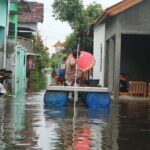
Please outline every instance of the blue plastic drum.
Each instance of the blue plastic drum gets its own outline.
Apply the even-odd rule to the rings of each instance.
[[[88,108],[105,108],[109,107],[110,103],[110,97],[109,93],[103,93],[93,92],[89,92],[91,93],[87,93],[86,98],[86,104]]]
[[[59,91],[46,91],[44,97],[44,102],[46,107],[51,107],[52,106],[59,107],[63,107],[67,105],[68,101],[68,96],[67,92]]]

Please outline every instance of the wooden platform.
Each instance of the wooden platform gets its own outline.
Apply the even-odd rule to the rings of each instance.
[[[108,92],[108,88],[96,87],[82,87],[68,86],[49,86],[48,85],[47,90],[52,91],[68,91],[69,93],[69,91],[84,92]]]

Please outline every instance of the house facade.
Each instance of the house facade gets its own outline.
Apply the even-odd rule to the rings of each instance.
[[[42,3],[32,2],[21,1],[19,5],[19,9],[20,13],[18,17],[19,17],[18,30],[18,37],[22,37],[28,39],[33,39],[35,35],[36,37],[38,33],[38,31],[37,33],[38,23],[41,22],[42,24],[43,20],[44,10],[44,5]]]
[[[0,11],[1,11],[0,14],[2,14],[1,19],[2,17],[2,21],[0,23],[0,54],[1,52],[0,58],[1,56],[0,63],[0,68],[2,68],[10,70],[12,68],[11,63],[12,65],[12,56],[15,51],[15,47],[17,40],[17,26],[18,22],[17,15],[18,10],[17,9],[17,3],[13,1],[8,4],[8,1],[5,1],[1,0],[0,3],[1,3],[0,8],[1,6]]]
[[[0,3],[0,9],[1,19],[2,21],[0,23],[0,69],[4,70],[3,71],[2,76],[4,77],[5,81],[6,87],[8,87],[14,91],[15,75],[15,46],[17,42],[17,23],[18,25],[17,14],[18,11],[17,6],[18,0],[9,1],[3,0],[1,0]],[[6,75],[8,71],[11,72],[11,80],[10,78],[6,80],[7,75]]]
[[[104,78],[102,79],[104,82],[104,86],[108,86],[110,91],[115,92],[115,96],[118,97],[119,93],[119,78],[121,73],[126,73],[128,77],[128,80],[132,80],[145,81],[150,82],[150,69],[147,67],[149,66],[150,46],[149,42],[150,38],[150,8],[149,10],[150,4],[150,0],[125,0],[105,10],[104,15],[100,17],[95,25],[94,31],[103,24],[105,24],[105,35],[104,39],[105,43],[105,47],[103,52],[105,56],[105,58],[103,61],[105,69],[103,71]],[[99,35],[97,42],[99,43],[97,45],[103,42],[100,37],[103,35]],[[99,48],[94,48],[95,53],[96,55]],[[98,32],[103,32],[100,27]],[[96,37],[96,33],[94,36]]]
[[[7,71],[11,72],[11,80],[10,78],[5,81],[6,86],[8,85],[13,93],[17,93],[21,92],[22,89],[25,89],[26,85],[26,73],[27,67],[28,61],[27,63],[28,57],[29,57],[34,54],[35,55],[33,51],[33,38],[37,33],[37,23],[43,21],[43,4],[32,2],[27,3],[27,2],[16,0],[12,0],[8,1],[4,0],[0,0],[0,15],[1,19],[0,24],[0,65],[1,73],[4,75]],[[27,13],[22,13],[25,11]],[[23,5],[23,7],[19,7]],[[21,38],[19,37],[21,34]],[[18,16],[19,13],[19,18]],[[17,25],[19,24],[20,26]],[[20,28],[21,25],[21,30]]]
[[[6,62],[6,69],[11,70],[12,72],[12,76],[11,81],[8,82],[11,82],[11,88],[14,93],[15,93],[15,86],[17,78],[16,75],[16,68],[17,70],[16,61],[16,52],[17,38],[17,34],[18,18],[18,3],[19,1],[18,0],[14,1],[14,0],[10,3],[9,12],[9,19],[8,32],[7,45]]]
[[[17,42],[18,56],[17,60],[19,63],[20,59],[20,56],[24,56],[25,60],[25,63],[22,63],[22,65],[25,64],[26,70],[25,72],[18,69],[17,73],[19,77],[22,76],[23,78],[25,75],[25,79],[27,79],[27,87],[30,76],[31,71],[34,69],[35,59],[35,58],[39,56],[34,52],[33,45],[34,38],[37,38],[38,33],[37,28],[38,30],[38,23],[41,22],[42,24],[43,20],[44,10],[44,5],[41,3],[33,2],[21,1],[19,4],[19,12],[20,12],[18,16],[18,33]],[[20,90],[20,86],[22,86],[22,80],[20,79],[20,84],[18,81],[18,84],[16,85]],[[17,65],[20,66],[20,64]],[[24,54],[25,52],[25,56]],[[20,74],[21,72],[21,75]]]
[[[7,27],[7,23],[8,9],[8,2],[5,0],[0,0],[0,19],[1,17],[0,26],[0,67],[1,69],[4,68],[4,52],[6,52],[6,46],[5,48],[6,43],[5,45],[6,40],[7,36],[6,38]]]

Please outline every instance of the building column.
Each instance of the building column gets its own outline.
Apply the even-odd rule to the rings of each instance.
[[[120,62],[121,58],[121,34],[120,33],[116,33],[115,38],[115,57],[114,72],[114,98],[115,100],[119,100],[119,84],[120,70],[120,64],[121,60]]]
[[[104,62],[104,86],[109,88],[109,40],[107,40],[106,43],[105,51]]]
[[[113,92],[114,90],[114,71],[115,73],[114,69],[115,57],[114,59],[115,55],[115,42],[114,37],[111,37],[109,41],[109,91]]]

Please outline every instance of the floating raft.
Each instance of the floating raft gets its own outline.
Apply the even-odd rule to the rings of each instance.
[[[99,93],[104,92],[108,92],[108,88],[96,87],[83,87],[69,86],[48,86],[47,89],[49,91],[69,91],[67,92],[71,91],[84,92],[101,92]]]
[[[96,87],[85,87],[67,86],[48,86],[44,96],[44,101],[46,106],[58,106],[62,107],[67,105],[69,99],[68,97],[68,93],[70,92],[74,92],[77,97],[79,92],[82,93],[82,98],[85,103],[86,103],[87,107],[93,108],[102,107],[108,107],[110,103],[110,98],[108,90],[108,88]]]

